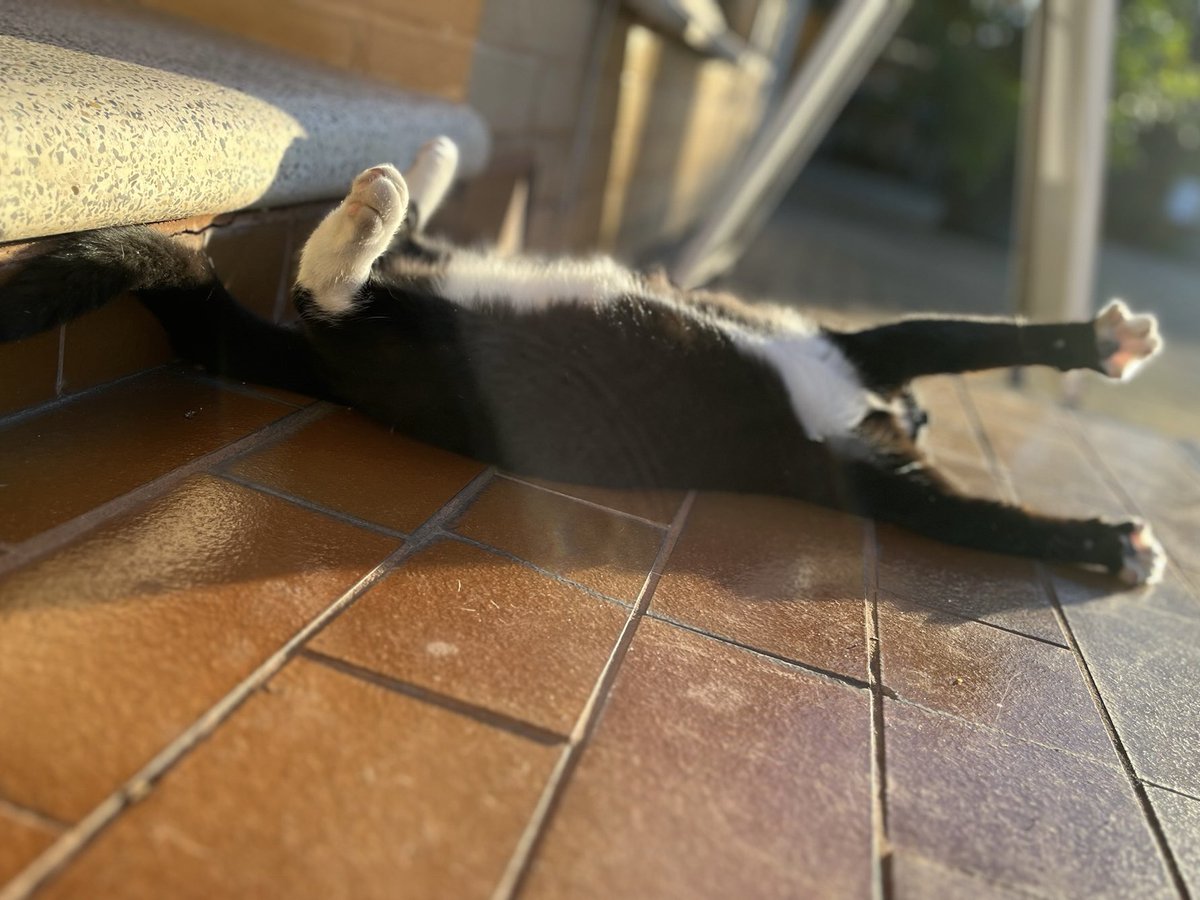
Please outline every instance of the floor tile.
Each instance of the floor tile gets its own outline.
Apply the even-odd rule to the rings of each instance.
[[[291,225],[283,216],[275,216],[245,224],[236,223],[208,230],[205,251],[223,285],[242,305],[268,321],[274,320],[284,287],[283,278],[287,267]]]
[[[630,611],[500,556],[456,541],[444,540],[414,556],[372,589],[311,642],[314,649],[366,668],[568,735],[610,654]]]
[[[0,467],[5,485],[0,491],[0,540],[18,542],[89,510],[200,456],[230,443],[294,410],[279,404],[219,389],[175,372],[152,373],[18,421],[0,431]]]
[[[0,345],[0,415],[2,415],[52,400],[56,397],[58,370],[60,329],[55,328],[24,340],[7,343]]]
[[[665,525],[669,525],[684,499],[685,493],[681,491],[657,490],[623,490],[565,483],[533,478],[512,476],[518,480],[541,486],[553,491],[584,500],[614,510],[623,512]]]
[[[1114,766],[1118,760],[1072,651],[971,621],[942,617],[932,618],[928,609],[901,600],[881,597],[878,607],[884,685],[901,699],[962,717],[977,724],[995,728],[1021,738],[1087,755]]]
[[[0,807],[0,888],[19,873],[42,852],[51,845],[58,836],[57,831],[36,821],[31,817],[18,815]]]
[[[657,898],[808,897],[869,897],[871,872],[869,700],[866,692],[818,680],[744,651],[648,618],[640,624],[597,730],[572,777],[530,871],[523,898],[653,897]]]
[[[985,731],[948,716],[889,700],[885,704],[889,839],[896,848],[914,851],[942,866],[978,873],[983,879],[1051,896],[1129,898],[1174,896],[1147,825],[1123,772],[1085,759]]]
[[[63,391],[67,393],[79,391],[170,362],[175,356],[164,331],[153,315],[130,295],[124,295],[107,305],[69,322],[65,327],[62,370]]]
[[[1018,632],[1061,644],[1065,642],[1032,562],[1021,558],[981,552],[940,543],[891,526],[877,526],[878,548],[877,578],[880,590],[936,610],[989,623]]]
[[[1193,896],[1200,895],[1200,800],[1184,796],[1148,785],[1146,789],[1186,883]]]
[[[978,875],[947,867],[908,850],[897,850],[892,853],[891,871],[893,900],[963,900],[968,897],[972,900],[1020,900],[1030,895],[988,880]]]
[[[355,412],[342,409],[323,418],[274,445],[240,459],[228,468],[232,474],[303,498],[344,513],[403,532],[413,531],[484,469],[483,464],[407,439]]]
[[[1055,586],[1067,617],[1119,735],[1140,777],[1200,797],[1200,698],[1195,691],[1195,673],[1200,672],[1200,622],[1170,615],[1136,605],[1137,592],[1113,595],[1110,582],[1080,574],[1055,573]]]
[[[398,546],[396,542],[212,477],[195,477],[168,494],[89,533],[75,543],[0,581],[0,708],[17,727],[0,728],[0,795],[65,821],[75,821],[118,786],[338,596]]]
[[[653,598],[651,612],[700,629],[799,662],[859,678],[866,678],[865,619],[863,568],[863,523],[853,517],[785,499],[704,493],[698,497]]]
[[[467,510],[455,529],[465,536],[500,549],[622,601],[635,601],[655,560],[664,535],[663,530],[532,486],[497,478]]]
[[[90,845],[76,862],[42,894],[47,897],[198,898],[225,897],[350,898],[488,898],[514,848],[559,752],[302,659],[294,661],[163,779],[153,792]]]
[[[1010,500],[1006,487],[996,479],[987,463],[980,460],[951,453],[940,453],[934,457],[935,466],[937,470],[947,475],[966,495],[1002,501]]]

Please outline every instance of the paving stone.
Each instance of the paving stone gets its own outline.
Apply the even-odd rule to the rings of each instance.
[[[219,479],[202,476],[190,479],[170,493],[124,515],[45,558],[0,580],[0,708],[15,727],[0,728],[0,796],[63,821],[76,821],[119,786],[344,591],[397,547],[398,541],[359,529]]]
[[[871,863],[869,704],[868,692],[822,681],[744,651],[648,618],[639,626],[600,723],[573,776],[532,865],[523,898],[867,897],[870,891]]]
[[[931,619],[928,610],[904,601],[881,597],[878,607],[884,685],[894,691],[900,699],[953,714],[977,724],[994,728],[1018,737],[1087,755],[1110,765],[1118,764],[1101,718],[1084,681],[1072,651],[967,620]]]
[[[878,548],[877,581],[881,591],[957,617],[971,618],[1059,644],[1065,642],[1032,562],[1021,558],[981,552],[940,543],[891,526],[881,525],[877,527]]]
[[[885,706],[889,838],[897,848],[914,851],[942,866],[975,873],[984,879],[1040,895],[1098,898],[1173,897],[1170,881],[1124,772],[1086,759],[985,731],[949,716],[886,699]]]
[[[38,821],[33,817],[0,808],[0,888],[17,875],[58,837],[58,831]]]
[[[911,851],[899,850],[893,852],[891,865],[892,897],[896,900],[961,900],[968,897],[974,900],[1015,900],[1027,898],[1029,894],[989,881],[978,875],[942,865]]]
[[[1161,823],[1169,844],[1189,889],[1194,896],[1200,893],[1200,799],[1184,796],[1148,785],[1146,789]]]
[[[488,897],[497,883],[560,751],[300,659],[286,668],[165,777],[146,799],[128,811],[38,896],[151,898],[266,897],[313,898]]]
[[[472,503],[455,528],[460,534],[497,548],[622,601],[633,602],[641,591],[664,537],[662,529],[579,502],[539,488],[506,479],[497,479]]]
[[[60,329],[56,328],[20,341],[10,342],[0,345],[0,415],[12,412],[52,400],[56,397],[60,343]],[[3,279],[3,273],[0,269],[0,284]]]
[[[565,734],[570,732],[611,652],[629,611],[508,559],[456,541],[442,541],[416,555],[372,589],[311,642],[314,649],[358,665]]]
[[[865,622],[863,567],[863,523],[856,518],[798,502],[777,498],[711,493],[698,495],[652,600],[651,613],[790,659],[857,678],[866,677]]]
[[[20,541],[74,517],[223,446],[294,410],[273,402],[219,389],[176,372],[155,372],[20,420],[0,430],[0,472],[4,472],[0,501],[0,540]]]
[[[1200,670],[1200,622],[1166,614],[1137,604],[1138,591],[1113,594],[1110,581],[1081,574],[1056,572],[1054,581],[1067,617],[1121,739],[1140,777],[1192,795],[1200,795],[1200,699],[1195,690],[1195,676]]]
[[[321,419],[276,444],[242,458],[228,467],[231,474],[292,494],[324,506],[403,532],[412,532],[485,468],[482,464],[403,437],[353,411],[343,410]]]

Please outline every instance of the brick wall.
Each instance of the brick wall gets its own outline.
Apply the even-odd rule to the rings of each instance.
[[[455,100],[464,100],[471,68],[475,37],[484,0],[242,0],[131,0],[138,5],[176,15],[346,70],[408,88]]]
[[[177,15],[350,71],[410,89],[470,103],[489,121],[495,141],[492,167],[451,199],[442,226],[464,239],[493,237],[517,197],[525,206],[523,220],[528,245],[546,251],[604,248],[635,254],[678,237],[700,215],[724,171],[758,121],[760,80],[726,62],[706,60],[636,24],[610,0],[295,0],[132,0],[140,5]],[[758,0],[738,0],[727,4],[731,21],[747,31]]]

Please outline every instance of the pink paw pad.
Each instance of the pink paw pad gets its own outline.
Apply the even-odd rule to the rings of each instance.
[[[1125,303],[1119,300],[1113,300],[1094,321],[1097,343],[1104,372],[1114,379],[1126,380],[1132,377],[1140,367],[1162,349],[1162,340],[1159,334],[1157,319],[1150,314],[1133,314]]]

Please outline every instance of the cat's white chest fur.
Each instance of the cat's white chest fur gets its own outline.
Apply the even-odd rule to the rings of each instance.
[[[864,388],[857,372],[835,344],[818,330],[766,336],[748,335],[735,336],[735,341],[749,354],[759,357],[776,371],[787,392],[792,409],[808,437],[818,441],[848,436],[872,409],[874,396]]]

